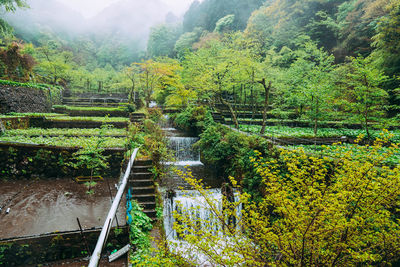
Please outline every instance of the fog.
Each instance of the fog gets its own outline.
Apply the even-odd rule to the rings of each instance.
[[[37,36],[47,32],[53,35],[58,35],[69,36],[71,39],[77,35],[86,34],[107,37],[114,36],[118,38],[139,40],[141,48],[144,48],[152,26],[165,22],[168,12],[171,19],[171,12],[175,16],[177,21],[182,18],[184,13],[189,7],[193,0],[28,0],[29,9],[19,9],[14,13],[10,14],[6,14],[6,19],[14,28],[17,36],[23,36],[27,41],[38,40]]]
[[[59,0],[60,2],[83,15],[86,18],[91,18],[98,14],[105,8],[111,5],[111,4],[119,2],[119,0],[83,0],[85,1],[79,0]],[[168,6],[167,10],[170,11],[179,16],[183,14],[188,8],[193,1],[194,0],[161,0]]]

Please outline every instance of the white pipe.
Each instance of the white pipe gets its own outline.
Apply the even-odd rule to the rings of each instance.
[[[126,187],[133,163],[136,157],[137,153],[139,149],[137,147],[133,153],[128,164],[126,171],[116,196],[113,202],[110,210],[104,224],[98,240],[94,251],[92,255],[88,267],[97,267],[100,259],[102,250],[105,242],[108,236],[112,224],[115,217],[116,212]]]

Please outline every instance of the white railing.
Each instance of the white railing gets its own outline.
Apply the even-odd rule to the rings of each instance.
[[[127,184],[130,173],[138,151],[140,149],[136,148],[132,154],[129,162],[124,176],[119,187],[117,194],[113,202],[107,217],[103,226],[98,240],[94,251],[90,259],[88,267],[97,267],[100,259],[102,250],[107,239],[114,219],[116,214],[117,209],[119,205]]]

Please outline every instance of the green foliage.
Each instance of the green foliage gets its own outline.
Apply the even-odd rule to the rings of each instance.
[[[230,14],[232,14],[236,17],[232,26],[232,30],[240,30],[245,29],[248,18],[253,11],[262,5],[264,1],[260,0],[230,0],[232,1],[225,0],[221,1],[217,0],[206,0],[201,2],[197,1],[193,2],[190,8],[186,13],[184,17],[183,26],[185,32],[190,32],[197,27],[201,27],[210,32],[214,30],[217,22],[222,18]]]
[[[255,151],[255,156],[251,158],[251,163],[260,179],[262,190],[259,201],[255,202],[249,194],[242,193],[239,200],[231,202],[224,198],[221,202],[216,202],[202,184],[189,174],[182,176],[204,199],[211,217],[216,218],[223,227],[222,233],[216,234],[205,227],[198,227],[208,223],[200,218],[188,216],[194,210],[182,208],[183,213],[175,213],[175,220],[174,228],[186,243],[186,247],[177,245],[177,251],[193,265],[199,265],[192,256],[193,251],[204,254],[210,264],[225,266],[310,266],[329,265],[346,266],[395,264],[399,259],[399,247],[398,194],[394,189],[399,185],[400,170],[398,164],[392,168],[379,168],[387,158],[398,152],[399,147],[395,145],[389,146],[385,152],[381,150],[390,137],[385,133],[371,146],[357,147],[364,152],[355,158],[353,152],[336,151],[340,158],[317,157],[308,155],[301,150],[283,150],[274,158],[266,158],[259,152]],[[227,223],[229,217],[237,218],[237,225]],[[231,184],[236,187],[237,181],[231,177]],[[240,217],[237,213],[237,207],[242,207]],[[217,208],[221,203],[224,208]]]
[[[136,201],[131,201],[132,209],[130,212],[130,216],[132,217],[132,221],[129,227],[129,237],[131,246],[134,248],[134,252],[130,254],[130,259],[128,260],[132,263],[139,263],[145,255],[149,253],[150,249],[150,243],[149,232],[152,228],[151,219],[141,210],[143,210]]]
[[[179,28],[175,26],[167,24],[163,24],[152,28],[147,46],[147,52],[150,57],[171,56],[173,55],[174,47],[176,42],[179,37]]]
[[[200,140],[195,145],[202,153],[203,159],[209,164],[216,167],[219,173],[223,174],[226,179],[229,175],[237,177],[240,181],[243,178],[247,170],[246,159],[248,160],[250,151],[257,149],[268,155],[268,147],[265,140],[256,136],[247,136],[232,130],[225,126],[219,125],[214,125],[208,126],[200,136]]]
[[[88,137],[95,136],[99,136],[99,129],[82,129],[78,128],[72,129],[65,129],[51,128],[47,129],[41,128],[30,128],[26,129],[11,130],[7,131],[7,136],[24,136],[31,137],[36,136],[49,137],[62,136],[66,137],[83,136]],[[111,128],[103,131],[104,136],[111,137],[113,136],[118,137],[123,137],[127,136],[127,131],[124,129]]]
[[[91,180],[94,175],[98,175],[101,170],[108,167],[107,156],[103,155],[104,149],[103,147],[105,140],[103,136],[105,131],[111,127],[105,124],[101,128],[99,133],[99,137],[94,145],[89,143],[87,143],[84,147],[73,154],[73,158],[77,161],[71,164],[71,166],[77,169],[79,169],[83,167],[90,171],[90,176]],[[91,187],[92,181],[90,181],[88,185],[89,189],[88,192],[91,192]]]
[[[281,138],[310,138],[314,137],[313,129],[309,128],[294,127],[282,126],[268,126],[266,129],[265,135],[270,137]],[[335,128],[320,128],[318,131],[317,137],[322,138],[340,137],[344,136],[352,138],[356,138],[361,134],[365,133],[365,130],[359,129]],[[255,125],[240,125],[241,130],[253,133],[259,133],[261,126]],[[400,141],[400,130],[395,130],[390,132],[394,135],[393,139],[396,143]],[[371,130],[370,133],[372,138],[377,138],[381,132],[381,130]]]
[[[143,157],[151,159],[154,168],[153,173],[158,176],[155,176],[155,178],[161,177],[164,172],[164,167],[162,162],[168,161],[170,157],[169,152],[166,145],[165,135],[160,126],[156,123],[150,119],[146,119],[141,125],[137,124],[130,125],[129,131],[131,138],[131,142],[133,147],[137,147],[142,146],[142,149],[139,150],[139,157]]]
[[[371,58],[365,58],[360,57],[356,58],[351,58],[351,61],[347,65],[345,70],[347,73],[345,82],[344,80],[345,85],[341,93],[345,96],[344,100],[347,105],[348,110],[364,125],[368,138],[370,139],[369,127],[370,121],[379,121],[385,114],[384,105],[387,103],[388,95],[386,91],[382,89],[382,85],[388,78],[383,72],[374,65]]]
[[[147,109],[149,119],[155,122],[160,122],[163,117],[162,110],[158,108],[151,108]]]
[[[213,119],[210,111],[207,107],[203,106],[188,106],[185,110],[174,116],[174,121],[175,125],[181,129],[186,131],[194,135],[197,135],[203,131],[209,125],[213,124]]]
[[[70,116],[60,116],[52,117],[54,116],[50,117],[49,116],[48,120],[55,121],[91,121],[107,123],[118,122],[128,122],[129,120],[129,118],[119,117],[90,117]]]
[[[17,8],[21,8],[28,7],[28,6],[25,0],[1,0],[0,3],[0,7],[5,9],[6,12],[12,12],[16,11]],[[2,37],[7,36],[12,34],[13,30],[13,29],[5,20],[1,19],[0,20],[0,36]]]
[[[98,143],[102,138],[101,144],[103,148],[111,148],[115,147],[120,148],[125,148],[127,142],[125,138],[105,137],[101,138],[97,136],[83,137],[66,137],[62,135],[53,137],[44,137],[40,136],[36,137],[25,136],[17,134],[15,135],[10,135],[6,134],[2,136],[1,135],[0,140],[6,142],[12,142],[32,144],[38,144],[48,146],[73,147],[78,148],[88,146],[92,146]],[[12,134],[16,132],[11,132]]]
[[[222,33],[227,32],[231,30],[232,30],[232,26],[234,22],[235,18],[235,15],[228,15],[224,17],[217,21],[216,26],[214,30],[215,32]]]
[[[0,84],[10,86],[19,87],[32,88],[44,90],[55,89],[59,91],[63,90],[62,89],[61,87],[47,84],[35,83],[24,83],[6,80],[0,80]]]
[[[26,1],[22,0],[1,0],[0,2],[0,6],[4,7],[7,12],[11,12],[16,10],[18,8],[28,7],[26,3]]]
[[[186,52],[192,51],[192,47],[194,43],[198,41],[203,31],[202,28],[198,27],[191,32],[187,32],[181,35],[177,41],[176,41],[174,49],[176,52],[178,58],[183,58]]]

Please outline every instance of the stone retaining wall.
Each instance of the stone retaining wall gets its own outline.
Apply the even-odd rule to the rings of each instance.
[[[0,113],[19,112],[17,113],[36,112],[50,112],[51,106],[47,98],[46,93],[39,89],[31,88],[17,87],[2,85],[0,85]]]
[[[67,164],[74,162],[73,153],[77,151],[77,148],[61,147],[40,145],[0,142],[0,178],[15,179],[28,179],[37,177],[46,178],[56,178],[73,177],[83,175],[90,175],[89,170],[79,169],[75,169]],[[100,174],[105,177],[119,177],[122,163],[124,160],[125,149],[117,148],[113,149],[106,149],[103,154],[110,157],[108,159],[109,167],[105,170]]]

